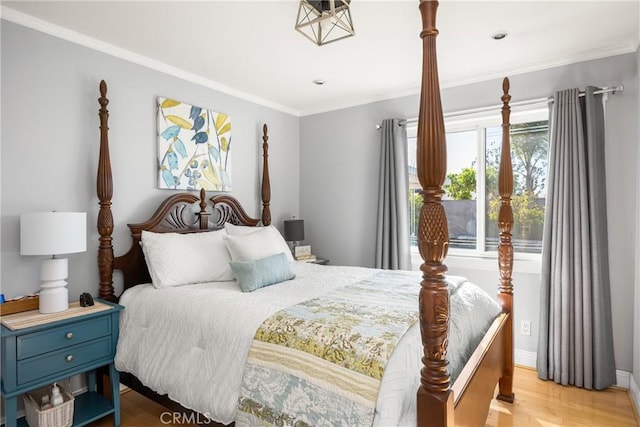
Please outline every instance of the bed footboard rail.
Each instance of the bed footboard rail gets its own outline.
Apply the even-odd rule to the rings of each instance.
[[[455,426],[474,426],[481,425],[487,418],[490,408],[490,404],[499,378],[503,375],[504,355],[503,349],[506,342],[508,333],[507,326],[510,321],[510,313],[501,313],[494,321],[470,357],[452,387],[455,398]]]

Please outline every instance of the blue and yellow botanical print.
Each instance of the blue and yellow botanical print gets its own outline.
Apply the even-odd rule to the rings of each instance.
[[[231,120],[228,115],[199,107],[193,106],[171,99],[159,97],[157,118],[158,132],[158,188],[172,189],[198,190],[202,188],[213,191],[231,191],[231,160],[230,156],[231,138]]]

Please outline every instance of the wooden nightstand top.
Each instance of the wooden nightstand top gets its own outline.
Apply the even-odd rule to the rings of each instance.
[[[57,321],[64,320],[85,315],[109,310],[114,308],[114,306],[96,300],[93,306],[81,307],[78,301],[69,304],[69,309],[61,312],[45,314],[40,313],[38,310],[34,310],[3,316],[0,317],[2,325],[11,330],[21,329],[45,324]]]

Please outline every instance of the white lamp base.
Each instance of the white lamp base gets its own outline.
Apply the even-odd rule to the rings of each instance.
[[[68,310],[68,290],[66,287],[67,283],[65,279],[68,277],[68,262],[67,258],[52,258],[41,261],[41,289],[39,295],[39,313],[53,313]]]

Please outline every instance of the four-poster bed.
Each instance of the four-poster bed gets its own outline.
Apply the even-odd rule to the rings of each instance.
[[[486,419],[495,388],[499,385],[498,399],[513,403],[512,383],[513,379],[513,289],[511,277],[513,262],[513,249],[511,243],[511,230],[513,219],[510,202],[513,185],[509,136],[509,82],[504,79],[502,101],[503,135],[499,177],[501,204],[499,215],[500,242],[498,256],[500,281],[498,299],[502,312],[496,317],[460,372],[455,382],[451,384],[447,355],[449,332],[450,299],[445,276],[447,269],[443,262],[447,252],[448,240],[447,220],[442,203],[443,189],[446,171],[446,150],[443,114],[440,99],[436,54],[436,37],[438,33],[435,24],[437,1],[421,0],[420,7],[423,24],[423,71],[418,128],[418,173],[424,201],[420,216],[418,239],[420,253],[424,261],[421,267],[422,279],[419,295],[419,321],[423,351],[420,385],[417,394],[417,424],[426,426],[482,425]],[[124,256],[114,257],[112,239],[114,224],[111,210],[112,182],[108,135],[107,87],[104,81],[100,83],[100,156],[98,168],[97,191],[100,202],[98,219],[99,245],[98,259],[100,280],[99,297],[117,302],[113,284],[113,270],[123,271],[123,291],[151,281],[140,242],[143,232],[198,233],[224,228],[225,223],[254,227],[261,221],[248,215],[236,199],[228,195],[215,195],[207,200],[204,190],[198,195],[182,193],[172,195],[163,202],[150,219],[142,223],[129,225],[133,241],[130,249]],[[267,125],[263,126],[262,227],[271,225]],[[148,396],[155,395],[134,377],[124,374],[121,381]],[[194,224],[183,219],[194,204],[199,206]],[[164,396],[163,404],[173,404]]]

